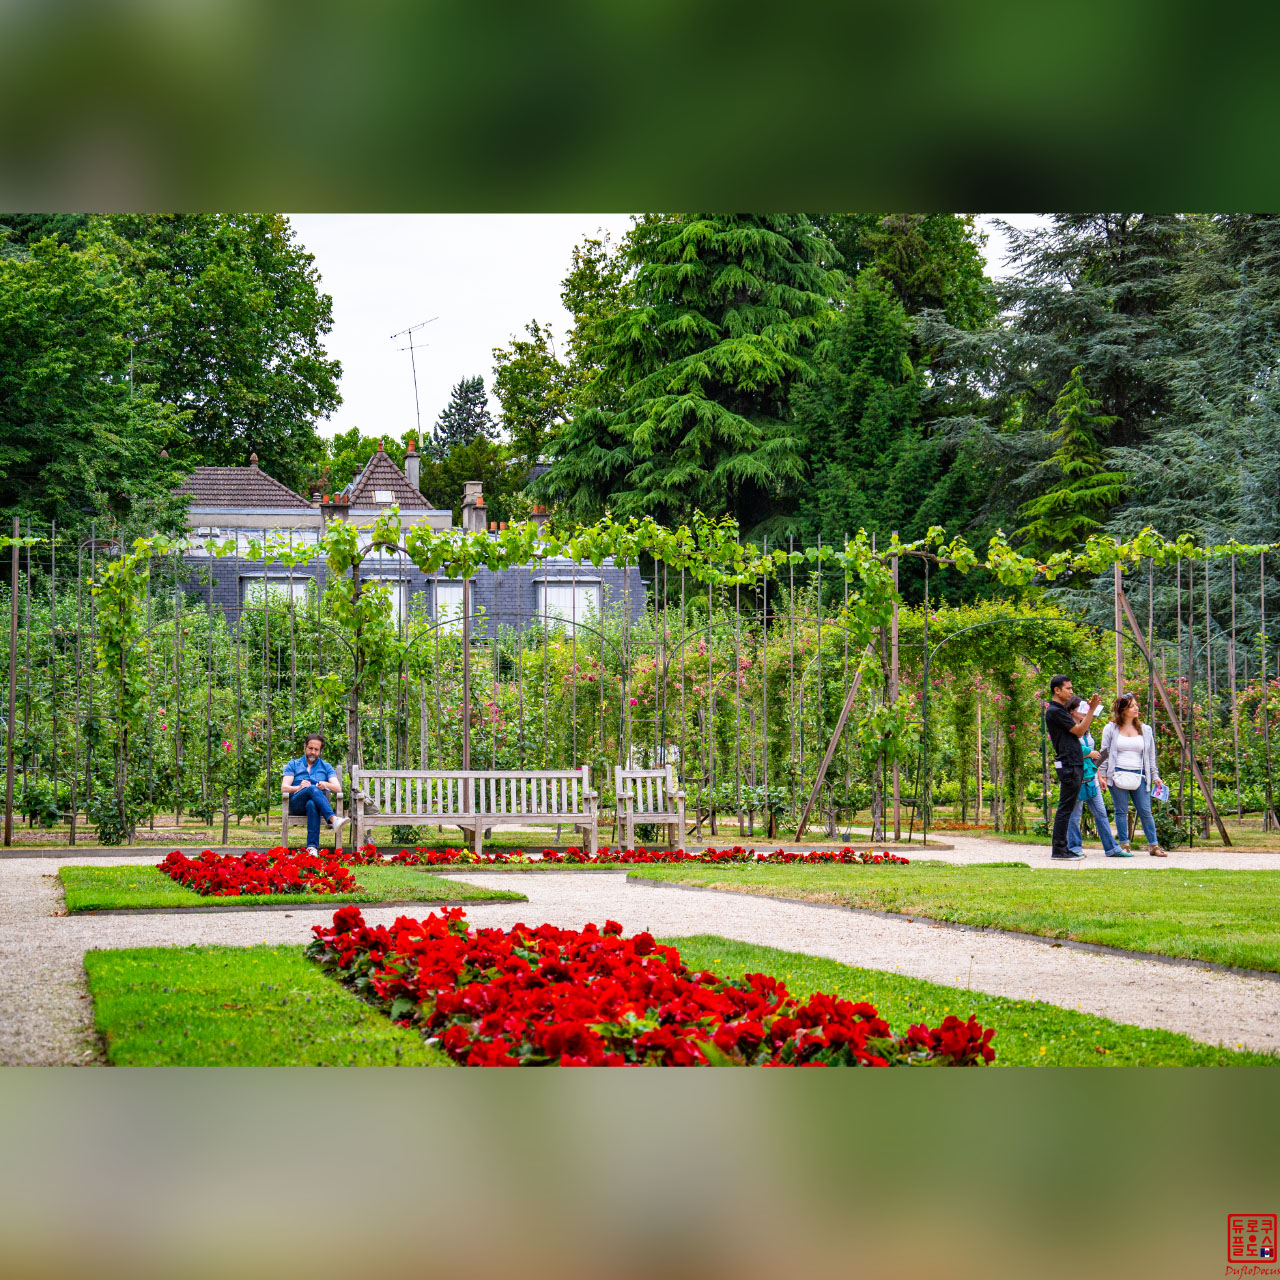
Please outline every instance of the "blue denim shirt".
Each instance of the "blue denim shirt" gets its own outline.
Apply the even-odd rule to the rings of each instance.
[[[304,756],[286,763],[281,776],[292,775],[294,785],[302,785],[309,782],[313,784],[332,780],[337,777],[336,771],[320,756],[313,765],[309,766]]]

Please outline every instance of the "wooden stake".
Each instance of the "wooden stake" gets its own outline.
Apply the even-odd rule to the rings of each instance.
[[[1266,808],[1264,814],[1264,831],[1280,827],[1275,810],[1272,776],[1272,758],[1269,725],[1269,690],[1267,682],[1267,667],[1265,593],[1265,553],[1260,553],[1261,678],[1263,730],[1266,771]]]
[[[1234,778],[1237,797],[1237,817],[1239,822],[1243,818],[1240,771],[1239,720],[1237,696],[1236,615],[1236,558],[1234,553],[1231,557],[1231,629],[1228,647],[1228,674],[1233,734],[1234,770]]]
[[[812,809],[817,799],[853,706],[861,680],[863,664],[874,654],[874,642],[870,642],[866,647],[855,673],[817,775],[813,788],[802,812],[796,835],[797,841],[802,839]]]
[[[18,613],[19,532],[20,528],[19,518],[14,517],[12,527],[11,564],[11,614],[10,619],[8,709],[6,728],[6,782],[4,828],[4,846],[12,846],[14,774],[14,726],[16,711],[16,656]]]
[[[976,764],[977,795],[975,813],[975,823],[980,823],[983,798],[983,742],[982,719],[982,697],[980,691],[977,696],[977,716],[976,733],[977,741]]]
[[[1124,664],[1120,599],[1122,591],[1122,571],[1118,561],[1113,567],[1115,655],[1115,685],[1118,696],[1125,692]]]
[[[762,767],[764,796],[767,813],[765,820],[770,839],[777,835],[769,793],[768,687],[767,680],[768,626],[768,574],[762,573],[763,598],[761,636],[762,744]],[[766,536],[763,544],[764,556],[768,557],[768,541]]]
[[[899,696],[899,607],[898,602],[899,568],[898,557],[894,555],[891,562],[895,595],[892,607],[890,665],[890,702],[896,706]],[[900,766],[896,759],[892,769],[892,789],[894,842],[901,842],[901,819]],[[898,532],[895,528],[892,535],[896,538]]]

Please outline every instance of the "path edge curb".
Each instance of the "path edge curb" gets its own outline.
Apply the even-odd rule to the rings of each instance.
[[[344,902],[336,895],[333,903],[264,903],[240,906],[229,903],[181,907],[146,907],[94,909],[71,912],[53,913],[69,919],[111,916],[162,915],[182,916],[186,915],[235,912],[243,913],[311,911],[330,911],[353,905],[362,911],[388,908],[419,907],[431,908],[497,904],[514,905],[529,900],[523,897],[517,899],[493,897],[425,901],[415,900],[394,900],[378,902]]]

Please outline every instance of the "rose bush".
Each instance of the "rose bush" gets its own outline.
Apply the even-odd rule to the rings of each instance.
[[[949,1015],[938,1028],[920,1024],[897,1036],[872,1005],[820,993],[801,1001],[774,977],[754,972],[732,982],[707,971],[690,972],[675,948],[658,944],[648,932],[625,938],[616,921],[573,931],[554,927],[470,928],[461,909],[453,908],[419,921],[401,916],[390,926],[367,926],[359,909],[351,905],[336,912],[331,927],[317,926],[307,955],[401,1025],[414,1026],[465,1065],[812,1065],[816,1066],[979,1065],[994,1060],[993,1030]]]
[[[388,862],[395,865],[449,866],[454,865],[620,865],[670,863],[716,864],[756,864],[760,863],[807,864],[909,865],[909,858],[888,852],[858,851],[848,847],[835,851],[788,852],[782,849],[767,854],[737,846],[727,849],[708,848],[700,853],[681,850],[606,849],[592,855],[572,845],[564,851],[545,847],[536,858],[518,849],[475,854],[473,850],[461,848],[403,850],[384,859],[371,844],[350,853],[338,855],[353,866]]]
[[[159,864],[159,870],[197,893],[212,896],[230,896],[291,893],[310,893],[331,894],[354,891],[359,888],[350,870],[336,856],[323,854],[317,856],[276,847],[265,853],[249,851],[242,856],[216,854],[207,849],[196,859],[189,859],[176,849]]]

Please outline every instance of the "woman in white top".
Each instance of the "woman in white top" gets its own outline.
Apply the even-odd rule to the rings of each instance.
[[[1130,848],[1127,835],[1128,803],[1132,796],[1147,840],[1147,852],[1153,856],[1168,856],[1158,845],[1151,805],[1151,792],[1160,780],[1156,758],[1154,736],[1150,727],[1141,721],[1138,701],[1132,693],[1120,694],[1113,704],[1112,716],[1104,728],[1101,745],[1102,763],[1100,767],[1103,780],[1110,787],[1115,811],[1116,834],[1122,849]]]

